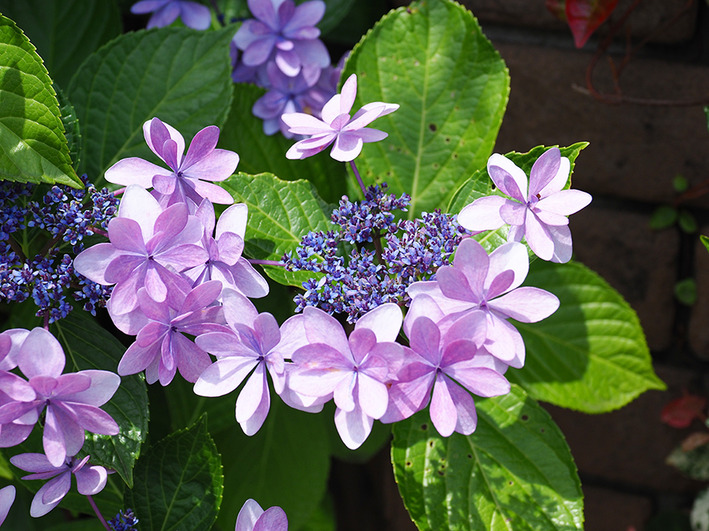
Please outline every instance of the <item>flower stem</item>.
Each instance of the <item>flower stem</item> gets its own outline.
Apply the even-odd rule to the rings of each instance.
[[[226,26],[225,22],[225,18],[224,14],[220,11],[218,6],[216,0],[211,0],[211,2],[212,6],[215,11],[218,20],[222,27]]]
[[[86,496],[96,515],[99,520],[102,524],[106,530],[111,531],[111,529],[101,513],[92,497],[93,496],[87,495]]]
[[[356,178],[359,184],[364,195],[366,196],[366,189],[364,185],[359,172],[355,164],[354,160],[350,161],[349,162],[350,166],[353,171]]]

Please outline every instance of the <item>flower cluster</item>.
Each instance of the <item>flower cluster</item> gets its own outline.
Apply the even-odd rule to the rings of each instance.
[[[347,313],[349,322],[355,322],[360,316],[382,304],[392,302],[401,305],[407,304],[409,299],[406,290],[412,282],[431,279],[438,268],[448,263],[466,231],[456,223],[455,217],[438,211],[423,214],[420,220],[399,220],[393,211],[406,212],[410,199],[405,193],[400,198],[386,193],[387,185],[368,186],[363,202],[353,202],[343,196],[338,208],[333,211],[331,220],[338,228],[328,231],[311,232],[304,236],[295,253],[288,252],[283,259],[286,269],[294,271],[309,271],[315,273],[314,278],[302,283],[306,293],[296,295],[297,312],[308,306],[317,306],[329,313]]]
[[[293,137],[281,117],[284,113],[303,112],[319,116],[325,102],[335,94],[343,62],[333,68],[327,49],[319,38],[320,32],[316,25],[324,15],[325,3],[320,0],[312,0],[296,5],[293,0],[248,0],[248,6],[254,17],[243,22],[232,41],[232,55],[234,64],[233,77],[234,82],[254,83],[267,89],[267,93],[256,102],[253,108],[254,115],[264,120],[263,131],[270,136],[280,130],[286,137]]]
[[[116,214],[118,199],[106,189],[98,190],[83,177],[84,190],[55,185],[37,200],[31,198],[41,191],[39,187],[31,184],[18,184],[5,181],[0,182],[0,301],[20,302],[32,298],[38,308],[37,315],[43,317],[50,323],[65,317],[72,308],[67,298],[68,291],[76,301],[84,301],[84,309],[95,315],[96,309],[104,305],[111,292],[75,272],[70,254],[80,252],[85,244],[84,239],[106,229],[108,221]]]

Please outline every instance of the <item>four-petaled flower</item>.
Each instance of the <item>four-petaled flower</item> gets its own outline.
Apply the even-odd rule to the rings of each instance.
[[[353,73],[343,85],[341,93],[334,96],[322,108],[322,120],[308,114],[300,113],[285,113],[281,118],[288,126],[291,133],[311,137],[295,143],[285,155],[290,159],[302,159],[317,154],[328,146],[334,143],[331,156],[338,161],[347,162],[354,160],[361,152],[363,143],[380,141],[388,136],[386,132],[366,127],[370,123],[377,118],[391,113],[398,109],[400,105],[378,102],[366,104],[352,116],[349,114],[357,94],[357,77]]]
[[[487,166],[489,175],[499,190],[510,199],[495,195],[480,198],[463,208],[458,216],[458,222],[467,229],[474,232],[498,229],[506,224],[510,225],[508,241],[521,241],[523,236],[534,253],[544,260],[562,263],[569,261],[573,252],[568,216],[579,211],[590,203],[592,198],[588,193],[577,190],[565,189],[570,171],[570,162],[568,158],[562,157],[558,148],[551,148],[542,154],[533,165],[528,183],[526,174],[513,162],[500,154],[494,154],[489,158]]]
[[[125,186],[136,184],[146,189],[153,187],[158,194],[160,203],[163,207],[178,203],[186,202],[192,213],[205,197],[214,203],[227,204],[233,203],[233,199],[229,193],[219,186],[206,181],[218,182],[224,180],[233,174],[238,164],[239,156],[234,152],[216,148],[220,132],[217,126],[208,126],[198,132],[193,139],[184,158],[185,140],[176,129],[155,117],[143,125],[144,137],[150,149],[169,166],[168,170],[137,157],[122,159],[106,170],[105,177],[107,181]]]

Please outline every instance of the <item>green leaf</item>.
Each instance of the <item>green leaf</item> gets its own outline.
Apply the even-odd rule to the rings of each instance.
[[[149,449],[139,460],[135,469],[135,487],[125,493],[126,506],[132,508],[140,520],[140,529],[144,531],[157,530],[188,530],[193,531],[210,530],[216,519],[222,499],[223,489],[223,477],[221,459],[214,442],[208,432],[206,416],[202,416],[193,426],[176,432],[168,436]]]
[[[346,191],[347,172],[344,164],[334,160],[326,152],[301,160],[290,160],[285,157],[287,150],[295,143],[295,139],[288,139],[279,133],[270,136],[263,133],[262,120],[254,116],[251,110],[255,101],[264,94],[265,90],[254,85],[235,84],[235,95],[229,116],[222,130],[219,146],[239,153],[240,158],[238,171],[250,174],[271,173],[289,181],[303,179],[311,181],[316,187],[320,196],[328,202],[337,202]]]
[[[81,145],[82,141],[80,126],[74,107],[62,91],[55,86],[60,107],[61,118],[64,128],[70,156],[75,168],[78,167],[80,160]]]
[[[687,234],[692,234],[698,231],[698,226],[695,218],[693,214],[687,210],[681,209],[678,213],[678,223],[682,231]]]
[[[133,486],[133,468],[140,453],[141,445],[146,440],[149,414],[146,384],[142,376],[134,375],[121,378],[121,384],[111,400],[101,407],[119,424],[120,432],[117,436],[98,435],[87,432],[83,451],[92,456],[92,463],[115,469],[128,486]],[[119,341],[87,314],[75,309],[65,319],[58,321],[52,325],[54,333],[62,344],[67,358],[67,372],[91,369],[97,369],[115,372],[118,364],[126,349]]]
[[[219,31],[198,32],[181,28],[164,28],[125,34],[110,42],[86,60],[73,78],[67,92],[76,109],[84,136],[80,170],[100,187],[106,184],[103,175],[104,171],[122,158],[137,156],[159,162],[146,145],[142,128],[144,122],[156,116],[180,131],[187,141],[199,130],[211,124],[220,126],[226,118],[231,102],[232,89],[229,44],[235,30],[232,26]]]
[[[653,213],[650,220],[650,227],[655,230],[660,230],[668,228],[674,225],[677,220],[678,214],[676,209],[670,206],[663,205],[657,208]]]
[[[508,378],[522,385],[533,398],[587,413],[602,413],[621,407],[648,389],[664,389],[666,385],[655,375],[644,334],[636,314],[618,292],[611,287],[598,275],[579,263],[554,264],[537,260],[532,265],[526,284],[550,291],[560,299],[560,308],[551,317],[534,324],[515,323],[521,333],[527,350],[524,369],[507,371]]]
[[[698,297],[696,280],[693,278],[686,278],[676,283],[674,287],[674,293],[676,298],[684,305],[691,306],[696,303]]]
[[[280,260],[285,252],[294,250],[300,242],[302,237],[310,231],[326,230],[332,227],[329,218],[330,209],[318,195],[311,183],[302,180],[294,181],[283,181],[271,174],[250,175],[239,173],[220,184],[234,197],[236,202],[242,202],[248,205],[249,214],[245,237],[246,254],[253,258],[263,260]],[[264,266],[265,272],[277,282],[300,287],[302,282],[314,275],[308,272],[287,272],[283,266]]]
[[[73,169],[60,115],[59,106],[50,78],[34,47],[12,20],[0,15],[0,179],[22,182],[41,183],[58,183],[81,188],[81,182]]]
[[[52,77],[60,86],[65,87],[85,58],[105,43],[120,34],[122,27],[120,13],[114,0],[103,0],[99,2],[91,0],[63,0],[59,2],[47,2],[43,0],[26,0],[22,1],[0,0],[0,12],[12,19],[21,27],[37,49]]]
[[[493,189],[493,183],[485,166],[476,172],[456,191],[447,207],[446,211],[453,214],[458,214],[461,209],[480,197],[495,195],[504,196],[501,192]],[[551,147],[537,146],[526,153],[510,152],[505,155],[528,175],[535,161],[546,151]],[[492,231],[487,231],[473,236],[489,253],[507,241],[508,226],[504,226],[499,229]],[[567,147],[559,147],[561,155],[568,158],[571,162],[569,180],[566,186],[570,188],[575,161],[579,154],[588,144],[587,142],[580,142]]]
[[[494,398],[477,400],[478,424],[477,431],[468,437],[455,433],[449,438],[440,437],[425,411],[393,426],[392,461],[399,490],[409,513],[420,530],[442,531],[449,530],[557,530],[583,529],[583,496],[575,465],[563,435],[547,413],[519,387],[513,385],[509,395]]]
[[[491,152],[499,129],[509,93],[509,76],[503,60],[482,33],[476,19],[463,6],[449,0],[415,3],[384,16],[355,48],[346,63],[343,79],[355,72],[358,76],[358,94],[354,109],[365,103],[380,101],[399,104],[401,109],[374,122],[373,126],[390,134],[384,141],[366,144],[356,163],[366,184],[382,180],[387,182],[394,193],[408,192],[412,197],[408,216],[413,219],[422,212],[445,207],[458,187],[477,170],[484,167]]]
[[[709,252],[709,237],[705,235],[700,235],[700,240],[708,252]]]
[[[216,443],[223,455],[225,482],[223,509],[216,524],[222,529],[232,529],[239,509],[248,498],[254,498],[264,509],[276,505],[282,507],[288,516],[289,528],[295,530],[307,522],[316,510],[325,494],[329,469],[329,450],[328,439],[324,423],[332,422],[332,417],[307,413],[289,408],[282,403],[280,399],[274,399],[264,426],[252,437],[246,436],[235,421],[232,431],[223,431],[215,435]]]

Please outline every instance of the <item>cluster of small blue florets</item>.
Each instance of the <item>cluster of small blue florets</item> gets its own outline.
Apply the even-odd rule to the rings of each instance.
[[[134,512],[130,509],[125,510],[127,511],[120,510],[118,514],[107,522],[113,531],[135,531],[135,526],[139,523],[139,519],[135,517]]]
[[[302,284],[306,292],[295,297],[296,311],[301,311],[307,306],[316,306],[329,313],[345,313],[349,322],[355,322],[360,316],[382,304],[389,302],[405,305],[410,301],[405,289],[414,281],[433,279],[436,271],[440,266],[448,264],[461,239],[468,234],[457,222],[454,216],[437,211],[422,214],[421,219],[405,220],[397,218],[393,211],[406,212],[411,198],[405,193],[400,197],[386,193],[386,183],[379,186],[369,186],[362,202],[352,202],[344,196],[330,218],[338,228],[330,231],[309,232],[302,240],[295,253],[287,253],[282,259],[288,271],[307,271],[317,274]]]
[[[38,200],[31,199],[37,189],[37,185],[0,181],[0,301],[22,302],[31,297],[38,308],[37,315],[45,318],[50,323],[65,317],[72,308],[71,304],[67,301],[65,291],[72,289],[74,300],[85,301],[84,309],[95,315],[96,308],[103,306],[110,293],[110,288],[98,285],[75,272],[72,257],[82,250],[84,237],[93,235],[96,229],[105,231],[109,220],[117,213],[118,200],[108,189],[98,190],[83,176],[84,189],[74,189],[64,186],[55,185]]]

